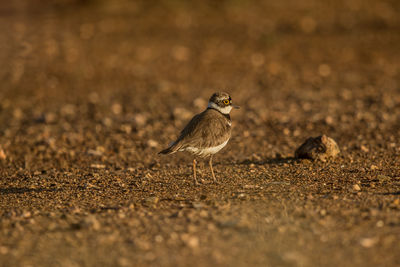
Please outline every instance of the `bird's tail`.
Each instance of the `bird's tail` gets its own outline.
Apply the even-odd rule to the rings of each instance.
[[[167,148],[157,153],[160,154],[170,154],[174,153],[178,151],[179,147],[177,143],[174,143],[172,144]]]

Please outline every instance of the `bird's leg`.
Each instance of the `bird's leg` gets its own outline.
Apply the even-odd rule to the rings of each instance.
[[[197,164],[196,159],[194,159],[193,162],[193,173],[194,181],[195,185],[198,185],[198,182],[196,176],[196,162]]]
[[[211,155],[209,160],[209,164],[211,171],[212,176],[215,183],[217,183],[217,179],[216,178],[213,170],[212,161],[213,155]]]

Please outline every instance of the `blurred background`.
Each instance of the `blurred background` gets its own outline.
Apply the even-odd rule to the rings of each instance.
[[[0,266],[215,266],[399,266],[400,187],[400,0],[272,0],[268,1],[234,0],[185,1],[181,0],[13,0],[0,3]],[[156,154],[174,139],[191,117],[205,108],[212,93],[220,90],[227,91],[242,109],[231,112],[233,127],[231,142],[214,158],[214,170],[221,183],[193,186],[190,167],[192,156],[178,153],[164,158]],[[338,142],[341,155],[331,162],[291,161],[296,148],[307,138],[325,134]],[[208,167],[199,166],[199,176],[210,182]]]
[[[40,158],[51,161],[53,153],[68,158],[69,165],[79,151],[90,149],[101,154],[107,151],[119,158],[114,164],[128,165],[154,162],[154,153],[176,137],[178,130],[196,113],[204,109],[211,94],[219,90],[228,91],[236,104],[242,105],[243,109],[234,113],[236,149],[245,158],[257,153],[256,157],[291,156],[297,143],[311,135],[330,134],[351,149],[353,139],[361,146],[365,136],[371,136],[383,145],[392,142],[397,136],[400,96],[399,92],[400,38],[400,5],[398,1],[351,0],[341,1],[255,1],[245,0],[205,1],[153,0],[149,1],[61,0],[15,0],[0,4],[0,100],[1,142],[18,164],[24,164],[29,142],[43,145],[51,151]]]

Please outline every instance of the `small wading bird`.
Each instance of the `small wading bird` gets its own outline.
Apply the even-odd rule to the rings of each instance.
[[[231,121],[229,113],[234,108],[238,109],[239,107],[232,104],[231,96],[224,92],[216,92],[210,98],[207,109],[199,114],[195,115],[181,132],[176,141],[172,142],[169,147],[159,152],[159,154],[171,154],[180,151],[187,151],[197,156],[204,158],[209,157],[209,164],[214,182],[217,182],[212,165],[212,161],[213,155],[222,149],[229,141],[231,134]],[[195,184],[199,185],[196,176],[196,158],[193,161],[193,175]]]

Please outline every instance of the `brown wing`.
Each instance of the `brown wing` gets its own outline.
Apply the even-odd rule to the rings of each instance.
[[[183,140],[185,139],[185,136],[195,131],[196,128],[204,112],[194,116],[180,133],[180,135],[177,139],[177,140],[172,143],[169,147],[159,152],[159,154],[171,154],[176,152],[181,149],[184,144]]]
[[[223,143],[230,138],[231,132],[230,119],[227,118],[219,112],[213,109],[208,109],[203,112],[193,117],[192,119],[182,131],[179,137],[175,143],[179,146],[179,149],[183,149],[187,147],[199,147],[197,148],[205,147],[203,148],[217,146]]]

